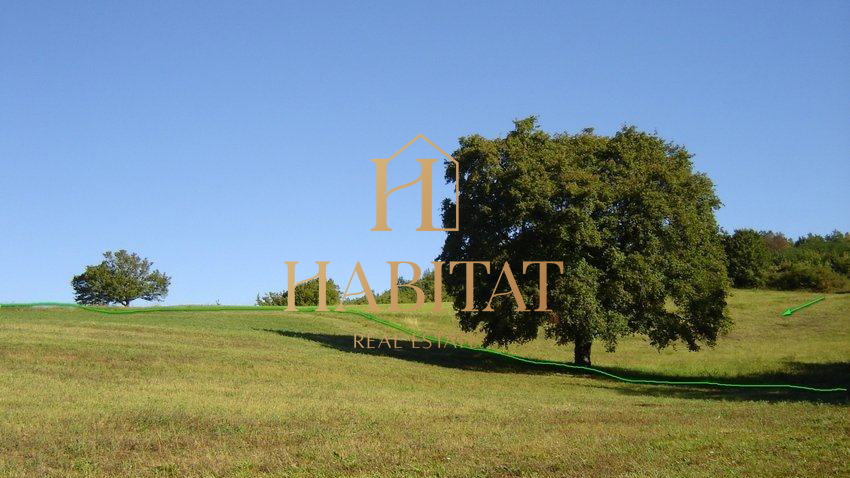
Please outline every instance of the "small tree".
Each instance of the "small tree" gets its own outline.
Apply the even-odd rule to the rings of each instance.
[[[750,288],[763,286],[770,269],[770,251],[762,235],[751,229],[738,229],[732,235],[725,238],[724,244],[727,258],[727,268],[729,277],[735,287]]]
[[[104,253],[104,260],[98,265],[87,266],[83,273],[73,277],[71,283],[75,292],[75,301],[81,304],[107,304],[117,303],[128,307],[130,302],[137,299],[142,299],[150,301],[159,301],[167,295],[171,279],[156,269],[151,271],[152,262],[137,255],[122,249],[116,252],[108,251]]]
[[[295,303],[298,305],[317,306],[319,301],[319,277],[295,286]],[[288,298],[288,289],[281,292],[270,292],[261,297],[258,295],[256,301],[257,305],[264,306],[286,306]],[[330,306],[339,303],[341,293],[340,288],[332,279],[327,279],[326,286],[326,305]]]

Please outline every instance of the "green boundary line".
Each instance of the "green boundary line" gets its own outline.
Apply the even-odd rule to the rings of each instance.
[[[488,353],[535,365],[555,366],[592,373],[626,383],[654,385],[701,386],[724,388],[760,389],[788,389],[827,393],[834,392],[849,392],[845,387],[824,388],[790,384],[743,384],[701,381],[676,381],[645,379],[637,379],[624,377],[596,368],[560,362],[528,358],[484,347],[473,347],[442,341],[437,338],[417,332],[402,325],[362,311],[345,310],[340,312],[330,311],[329,313],[351,314],[412,336],[437,343],[478,352]],[[70,307],[103,314],[121,315],[162,312],[197,312],[286,310],[285,306],[181,306],[151,307],[132,309],[119,309],[87,306],[73,303],[41,302],[40,303],[0,304],[0,308]],[[315,312],[316,307],[299,307],[299,311]]]

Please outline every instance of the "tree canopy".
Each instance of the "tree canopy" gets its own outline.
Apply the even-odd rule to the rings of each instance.
[[[115,303],[127,306],[134,300],[141,299],[150,301],[159,300],[167,296],[171,278],[157,270],[151,271],[152,262],[137,255],[122,249],[116,252],[107,251],[103,254],[104,259],[100,264],[88,266],[82,274],[73,277],[71,284],[74,289],[76,302],[89,305],[98,304],[106,305]]]
[[[724,244],[727,258],[727,267],[729,277],[735,287],[759,287],[765,284],[768,267],[770,263],[770,250],[765,239],[757,231],[750,229],[738,229],[732,235],[725,238]],[[778,244],[776,238],[772,237],[774,244]]]
[[[549,312],[518,312],[511,294],[492,297],[492,312],[483,311],[500,276],[497,270],[487,274],[481,267],[475,270],[474,311],[465,311],[464,274],[445,274],[444,281],[464,331],[483,329],[486,344],[505,344],[534,340],[540,327],[560,344],[574,343],[576,363],[590,364],[591,343],[598,338],[612,351],[619,337],[634,333],[646,334],[654,346],[661,348],[681,339],[692,351],[704,344],[713,345],[719,335],[731,322],[726,310],[727,279],[724,252],[714,214],[720,204],[708,176],[692,171],[691,156],[685,148],[627,126],[611,137],[594,134],[590,128],[578,134],[550,134],[540,130],[536,117],[515,121],[515,128],[503,138],[490,139],[477,135],[462,137],[453,157],[460,163],[460,231],[448,232],[438,260],[508,262],[513,271],[522,271],[522,261],[564,261],[564,272],[549,266]],[[522,295],[531,310],[537,308],[538,273],[515,274]],[[447,199],[443,204],[443,223],[452,225],[457,205]],[[447,161],[445,178],[450,185],[455,181],[455,164]]]

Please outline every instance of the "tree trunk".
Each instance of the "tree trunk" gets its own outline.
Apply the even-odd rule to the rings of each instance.
[[[575,341],[574,358],[574,362],[576,365],[591,366],[591,353],[592,339],[584,338],[579,338]]]

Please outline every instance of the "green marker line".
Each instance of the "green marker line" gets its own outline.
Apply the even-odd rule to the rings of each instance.
[[[788,308],[780,315],[784,317],[792,315],[795,312],[801,309],[808,307],[825,299],[825,297],[821,297],[812,300],[801,305],[793,308]]]
[[[828,388],[789,384],[747,384],[704,381],[684,381],[641,379],[624,377],[596,368],[560,362],[525,357],[484,347],[473,347],[442,340],[413,330],[402,325],[365,312],[348,310],[344,311],[330,311],[329,313],[351,314],[420,339],[428,340],[438,344],[501,356],[525,363],[547,366],[555,366],[575,370],[585,371],[626,383],[652,385],[701,386],[724,388],[759,389],[788,389],[827,393],[834,392],[848,392],[847,387],[838,387]],[[0,308],[71,307],[102,314],[123,315],[163,312],[199,312],[222,311],[255,311],[286,310],[284,306],[160,306],[131,309],[118,309],[88,306],[71,303],[41,302],[42,303],[0,304]],[[316,307],[299,307],[299,311],[315,312]],[[821,298],[799,307],[804,307],[824,299]]]

